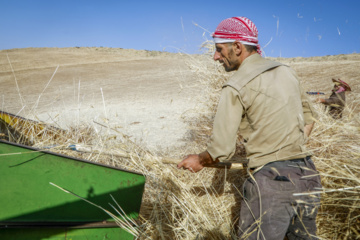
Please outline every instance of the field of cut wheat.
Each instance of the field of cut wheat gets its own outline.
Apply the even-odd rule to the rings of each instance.
[[[17,129],[17,134],[11,137],[11,141],[23,143],[25,134],[27,144],[37,148],[45,148],[55,152],[137,172],[145,175],[147,180],[139,218],[135,227],[119,219],[123,227],[128,226],[130,232],[139,239],[236,239],[236,227],[240,209],[241,187],[245,174],[242,170],[205,169],[196,174],[177,169],[175,164],[163,159],[179,160],[189,153],[197,153],[204,150],[212,129],[212,122],[222,85],[229,77],[218,64],[214,62],[209,54],[197,55],[177,54],[119,49],[74,48],[70,49],[17,49],[0,51],[1,110],[53,126],[49,132],[39,130],[32,124]],[[339,78],[350,84],[352,91],[346,93],[346,105],[342,120],[332,119],[321,104],[315,102],[317,96],[310,96],[319,115],[306,147],[313,151],[313,158],[322,179],[323,189],[319,189],[322,198],[317,221],[319,239],[360,239],[360,103],[359,54],[306,58],[280,58],[274,59],[289,65],[296,70],[306,91],[322,91],[328,97],[333,85],[330,79]],[[89,152],[72,151],[66,147],[71,144],[79,144],[94,150]],[[238,154],[243,154],[240,142]],[[3,133],[2,139],[10,139]]]

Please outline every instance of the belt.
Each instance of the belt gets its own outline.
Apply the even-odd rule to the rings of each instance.
[[[297,159],[285,160],[288,161],[297,163],[301,163],[299,162],[304,163],[305,163],[305,159],[303,158],[299,158],[301,159]]]
[[[274,161],[267,164],[282,162],[295,163],[305,163],[306,165],[306,161],[308,161],[312,159],[308,156],[305,158],[293,159],[278,161]],[[260,167],[252,168],[249,169],[250,173],[256,172],[262,168],[263,166]],[[263,165],[265,166],[268,164]]]

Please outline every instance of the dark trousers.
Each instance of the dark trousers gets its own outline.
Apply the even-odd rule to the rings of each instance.
[[[318,191],[321,186],[320,178],[313,162],[308,156],[306,159],[298,159],[273,162],[266,165],[260,170],[249,177],[245,182],[243,188],[244,197],[241,203],[241,208],[239,224],[239,233],[240,239],[253,239],[282,240],[286,235],[289,240],[298,239],[316,239],[316,222],[317,209],[320,204],[320,194],[305,194],[314,191]],[[302,195],[297,194],[302,193]]]

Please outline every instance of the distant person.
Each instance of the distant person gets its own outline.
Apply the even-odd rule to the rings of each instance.
[[[341,119],[342,117],[342,113],[345,106],[345,92],[347,91],[351,91],[351,89],[349,85],[345,82],[339,79],[334,79],[333,77],[332,81],[334,82],[334,86],[332,90],[332,93],[328,99],[320,98],[317,99],[317,102],[321,103],[325,105],[328,112],[334,119]]]
[[[215,46],[214,60],[220,62],[227,72],[235,72],[223,86],[217,111],[214,119],[212,136],[206,150],[202,153],[189,155],[178,164],[178,168],[186,169],[195,173],[204,168],[220,161],[229,160],[234,155],[238,130],[243,137],[248,161],[248,176],[243,187],[243,196],[239,221],[239,239],[256,239],[281,240],[286,236],[290,239],[316,239],[316,223],[317,207],[321,201],[319,195],[310,196],[305,194],[294,197],[294,193],[310,192],[321,186],[320,179],[309,153],[304,148],[305,140],[311,133],[316,115],[294,71],[289,67],[277,62],[271,61],[261,57],[261,51],[258,42],[258,31],[253,22],[244,17],[234,17],[223,20],[219,25],[213,35]]]

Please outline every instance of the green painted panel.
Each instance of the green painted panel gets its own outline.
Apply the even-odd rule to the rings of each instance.
[[[25,229],[0,229],[0,239],[9,240],[48,240],[46,239],[55,240],[131,240],[135,238],[131,234],[120,228],[108,228],[86,229],[31,229],[27,228]]]
[[[0,174],[1,178],[0,185],[0,225],[5,222],[16,223],[23,222],[27,223],[36,222],[98,222],[112,219],[101,210],[74,196],[66,193],[49,184],[49,181],[115,213],[109,205],[114,203],[110,195],[114,197],[116,201],[123,209],[129,218],[138,218],[146,178],[140,174],[106,166],[47,152],[41,152],[36,149],[6,142],[0,141]]]

